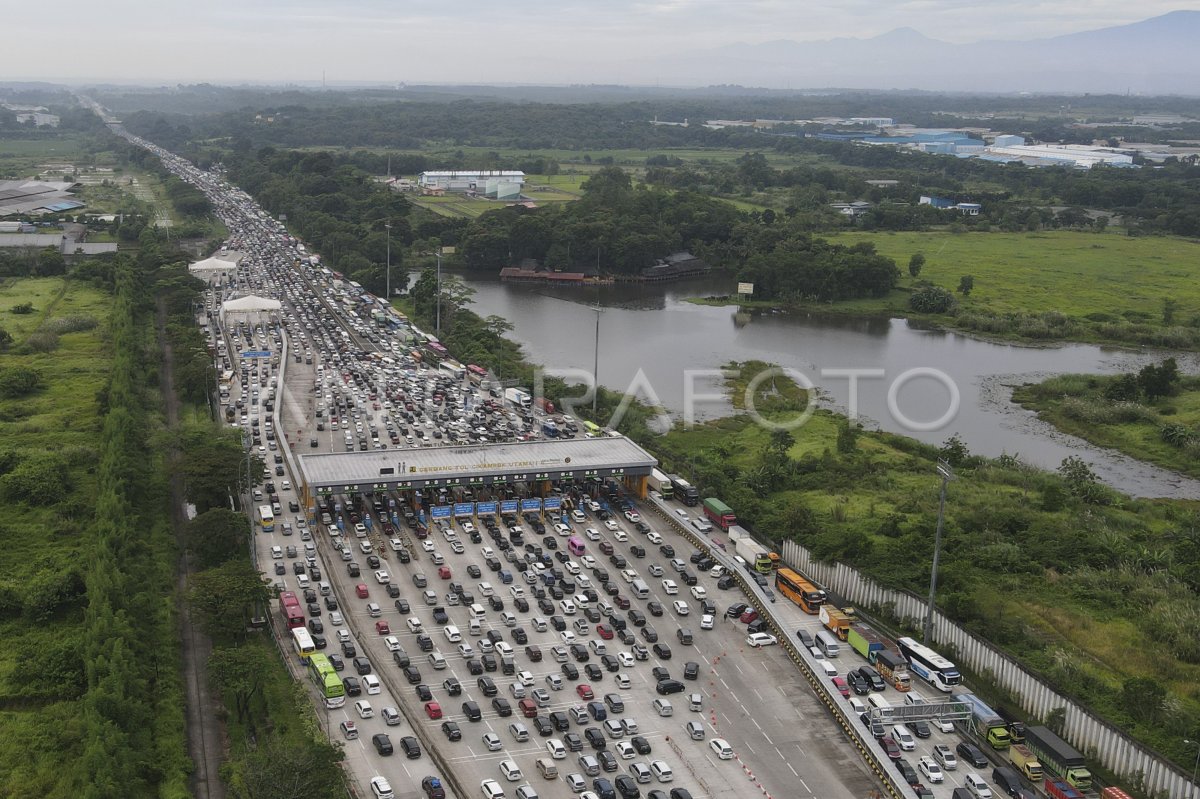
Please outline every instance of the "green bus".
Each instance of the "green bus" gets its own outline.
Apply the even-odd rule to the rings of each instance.
[[[330,709],[341,708],[345,703],[345,687],[340,677],[326,656],[321,653],[314,653],[308,659],[308,674],[323,696],[326,707]]]
[[[582,426],[586,434],[590,434],[594,437],[600,437],[603,433],[602,428],[598,425],[590,421],[584,420]]]

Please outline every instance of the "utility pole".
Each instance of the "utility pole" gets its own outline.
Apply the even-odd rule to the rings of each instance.
[[[594,384],[592,408],[593,419],[594,421],[597,413],[598,395],[599,391],[598,368],[599,342],[601,309],[598,301],[595,309],[596,315],[595,334],[594,357],[593,380]]]
[[[386,279],[386,297],[389,307],[391,303],[390,276],[391,261],[390,254],[390,237],[392,226],[389,221],[385,226],[387,233]],[[389,159],[389,174],[390,172],[390,157]]]
[[[949,463],[940,459],[937,463],[937,472],[942,479],[940,492],[938,516],[935,537],[935,543],[932,564],[930,590],[923,630],[923,642],[927,645],[931,644],[932,627],[937,581],[937,574],[940,556],[941,541],[944,527],[944,514],[947,486],[948,482],[955,479],[953,470]]]
[[[440,340],[440,319],[441,297],[442,292],[441,288],[442,284],[441,273],[441,248],[435,253],[437,261],[437,283],[436,306],[435,329],[435,334]]]

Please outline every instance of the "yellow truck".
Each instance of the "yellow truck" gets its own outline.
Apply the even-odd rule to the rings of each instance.
[[[1037,758],[1029,748],[1021,744],[1012,744],[1007,751],[1011,763],[1019,769],[1028,779],[1036,784],[1043,778],[1043,769]]]

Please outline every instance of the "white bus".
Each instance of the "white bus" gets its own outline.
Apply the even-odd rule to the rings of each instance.
[[[274,532],[274,514],[271,505],[262,505],[258,507],[259,522],[263,532]]]
[[[293,646],[297,654],[301,660],[307,660],[316,650],[315,644],[308,630],[302,627],[291,628]]]
[[[868,697],[867,702],[873,708],[879,711],[881,721],[886,724],[890,724],[893,720],[894,716],[894,709],[881,693],[871,693]]]
[[[900,653],[909,664],[911,671],[944,693],[950,693],[953,686],[962,683],[961,674],[954,664],[931,649],[905,636],[897,641]]]

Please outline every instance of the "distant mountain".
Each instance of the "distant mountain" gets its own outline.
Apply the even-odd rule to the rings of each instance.
[[[1200,94],[1200,11],[1177,11],[1136,23],[1042,39],[1019,41],[984,41],[961,45],[934,40],[911,28],[901,28],[869,39],[847,38],[803,42],[780,40],[756,44],[738,44],[649,60],[636,65],[637,73],[667,85],[737,84],[775,88],[813,88],[829,86],[870,89],[918,89],[964,91],[1058,91],[1107,93],[1136,92]]]

